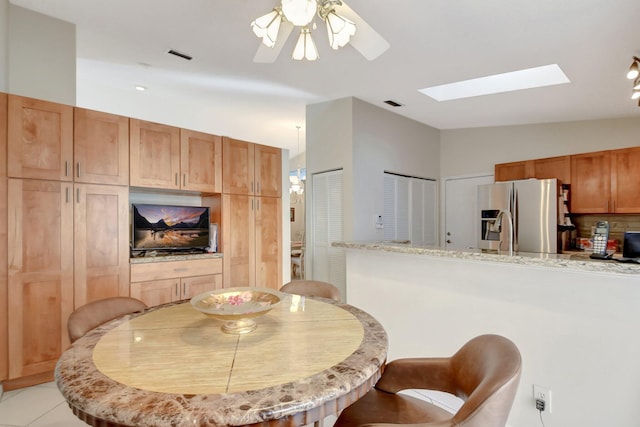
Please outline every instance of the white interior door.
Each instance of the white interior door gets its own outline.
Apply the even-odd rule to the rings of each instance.
[[[445,196],[445,204],[444,245],[447,249],[460,250],[477,248],[478,237],[480,220],[477,216],[477,185],[494,183],[493,175],[481,175],[468,177],[445,179]]]
[[[346,254],[344,248],[335,247],[331,246],[332,242],[343,240],[343,211],[342,207],[343,191],[342,169],[328,172],[313,174],[312,195],[312,216],[313,246],[312,279],[330,282],[339,288],[345,296],[346,276]]]

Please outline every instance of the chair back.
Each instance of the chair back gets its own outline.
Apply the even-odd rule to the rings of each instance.
[[[67,324],[69,337],[72,343],[84,335],[89,331],[111,320],[115,319],[124,315],[142,311],[147,308],[146,304],[137,299],[129,297],[112,297],[104,299],[97,300],[77,308],[70,316]]]
[[[505,426],[515,395],[519,382],[521,371],[521,354],[513,342],[504,337],[496,335],[483,335],[475,338],[464,345],[451,359],[452,384],[453,392],[465,401],[453,418],[452,425],[471,427]]]
[[[340,301],[340,292],[337,287],[327,282],[311,280],[295,280],[283,285],[280,289],[282,292],[311,297],[318,297],[330,299],[337,301]]]

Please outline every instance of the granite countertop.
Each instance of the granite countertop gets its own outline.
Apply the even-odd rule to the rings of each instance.
[[[153,263],[162,262],[177,261],[188,260],[205,259],[209,259],[222,258],[224,254],[220,253],[197,253],[195,254],[183,254],[163,255],[159,254],[155,255],[151,254],[144,256],[130,257],[130,264]]]
[[[578,251],[560,254],[550,254],[518,252],[514,255],[492,253],[479,250],[449,250],[436,247],[415,246],[404,242],[333,242],[331,246],[355,249],[374,250],[417,255],[478,261],[482,261],[559,268],[598,272],[625,274],[635,274],[640,275],[640,264],[632,263],[622,263],[612,260],[594,260],[590,258],[588,253]]]

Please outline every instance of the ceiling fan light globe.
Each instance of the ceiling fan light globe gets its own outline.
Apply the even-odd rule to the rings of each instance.
[[[640,74],[639,66],[638,64],[638,60],[635,56],[634,59],[631,65],[627,74],[627,78],[631,80],[637,78]]]
[[[640,91],[636,90],[635,89],[631,96],[632,101],[633,100],[638,99],[640,98]]]
[[[252,29],[255,35],[263,40],[263,44],[269,47],[273,47],[277,39],[282,18],[280,13],[276,8],[267,14],[262,16],[251,23]]]
[[[305,26],[311,22],[314,17],[318,7],[316,0],[282,0],[281,3],[282,11],[286,19],[294,25],[297,26]]]
[[[341,16],[336,14],[334,10],[333,10],[327,14],[326,21],[328,37],[330,46],[334,49],[345,46],[349,41],[351,36],[355,35],[356,31],[356,24]]]
[[[293,52],[292,58],[295,60],[299,60],[306,59],[310,61],[317,60],[319,56],[314,42],[311,36],[310,30],[306,27],[301,30],[300,36],[297,42]]]

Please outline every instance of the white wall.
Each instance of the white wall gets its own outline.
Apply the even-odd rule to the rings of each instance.
[[[9,4],[8,11],[9,16],[8,47],[8,92],[15,94],[71,105],[76,105],[76,70],[75,27],[76,25]]]
[[[440,131],[436,129],[354,98],[353,123],[353,170],[354,178],[352,198],[354,207],[353,212],[353,240],[383,240],[383,230],[374,228],[375,215],[382,215],[384,211],[384,170],[424,178],[432,178],[437,180],[440,176]]]
[[[507,162],[621,148],[640,145],[640,118],[611,119],[541,124],[448,130],[441,130],[441,176],[445,177],[478,173],[493,172],[495,164]]]
[[[9,4],[8,0],[0,0],[0,92],[8,92],[8,39],[9,35],[8,24],[8,13]]]
[[[546,427],[568,427],[637,426],[640,415],[640,389],[637,384],[640,377],[638,326],[640,322],[640,275],[608,274],[558,268],[549,268],[465,260],[352,249],[347,251],[347,303],[357,306],[377,318],[389,334],[389,360],[415,356],[449,356],[472,337],[486,333],[501,334],[513,340],[520,349],[523,360],[522,377],[508,424],[513,427],[539,427],[541,423],[532,395],[533,383],[547,387],[552,390],[552,413],[542,413]]]

